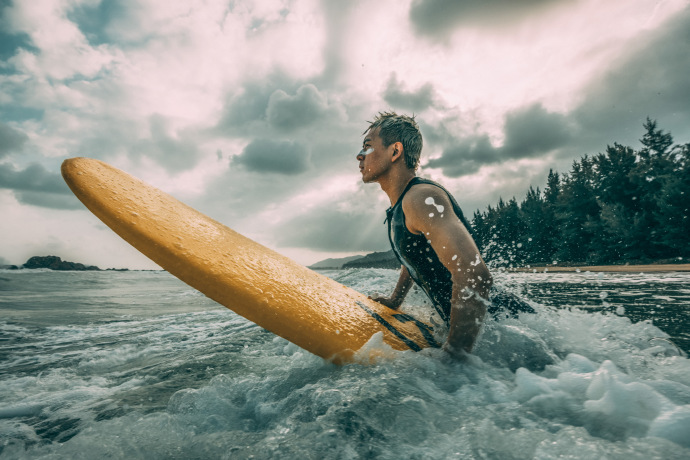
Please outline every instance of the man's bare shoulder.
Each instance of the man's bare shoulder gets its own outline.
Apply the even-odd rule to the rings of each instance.
[[[433,226],[438,226],[446,221],[442,217],[445,210],[450,210],[452,206],[446,193],[438,187],[428,184],[419,184],[411,188],[403,197],[402,206],[406,221],[407,228],[414,234],[426,233],[431,231]],[[441,220],[437,219],[441,216]]]
[[[409,189],[403,198],[402,206],[406,216],[408,213],[421,213],[427,210],[427,206],[435,206],[438,211],[439,206],[443,206],[446,210],[451,204],[446,193],[439,187],[429,184],[418,184]]]

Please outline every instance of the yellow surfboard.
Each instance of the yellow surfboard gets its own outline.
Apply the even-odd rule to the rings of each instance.
[[[169,195],[120,170],[100,161],[86,158],[72,158],[62,163],[62,175],[73,192],[90,211],[130,244],[170,273],[212,299],[260,326],[321,357],[339,364],[353,361],[356,352],[378,332],[383,334],[383,342],[396,350],[420,350],[427,347],[438,347],[429,325],[410,316],[388,308],[247,238],[186,205]]]

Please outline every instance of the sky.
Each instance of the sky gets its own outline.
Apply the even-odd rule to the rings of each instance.
[[[690,139],[690,0],[252,0],[0,0],[0,264],[22,264],[33,255],[50,255],[103,268],[153,268],[157,267],[109,230],[73,196],[60,176],[60,163],[67,158],[80,156],[101,159],[163,190],[235,230],[306,265],[322,259],[389,250],[384,218],[389,202],[377,184],[362,184],[355,155],[361,148],[362,134],[377,112],[389,110],[416,116],[425,140],[419,175],[442,182],[455,196],[467,215],[514,196],[521,201],[530,185],[544,187],[549,169],[567,173],[574,159],[601,152],[615,142],[639,148],[645,119],[651,117],[680,144]]]

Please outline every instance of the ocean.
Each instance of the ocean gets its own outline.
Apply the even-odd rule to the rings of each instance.
[[[56,272],[45,270],[4,270],[0,272],[0,459],[242,459],[446,459],[450,458],[505,459],[690,459],[690,360],[682,355],[690,351],[690,274],[553,273],[496,273],[496,283],[528,300],[538,312],[514,318],[487,321],[471,357],[458,363],[438,349],[397,352],[373,365],[355,364],[336,366],[235,315],[163,271]],[[395,270],[359,269],[323,273],[366,294],[390,292],[398,278]],[[415,291],[406,299],[403,310],[434,321],[420,291]]]

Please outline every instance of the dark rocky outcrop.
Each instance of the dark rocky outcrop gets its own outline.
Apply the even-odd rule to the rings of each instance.
[[[357,255],[343,258],[332,258],[326,259],[309,266],[308,268],[313,269],[342,269],[344,264],[360,259],[365,256]]]
[[[401,265],[392,250],[384,252],[375,252],[353,261],[343,264],[342,269],[356,268],[375,268],[396,269],[400,268]]]
[[[100,268],[93,266],[86,266],[80,263],[64,261],[59,257],[55,256],[33,256],[23,266],[23,268],[32,269],[47,268],[53,270],[68,271],[66,270],[81,271],[99,271]]]

